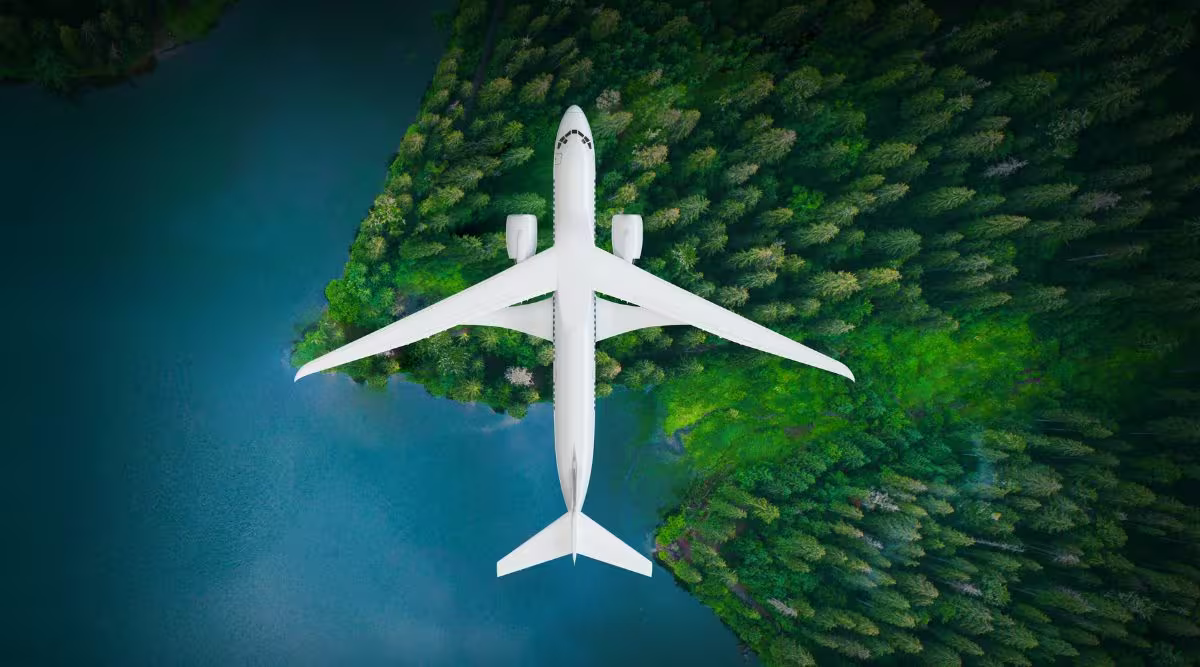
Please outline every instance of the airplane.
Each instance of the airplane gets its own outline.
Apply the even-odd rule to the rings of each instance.
[[[583,111],[574,104],[565,111],[558,128],[553,157],[553,246],[536,253],[536,217],[525,213],[506,216],[506,253],[517,264],[475,285],[302,365],[295,379],[411,343],[460,325],[501,326],[554,343],[554,428],[556,467],[567,512],[496,563],[499,577],[571,554],[573,564],[579,554],[650,577],[652,562],[582,512],[592,470],[595,417],[595,344],[601,340],[641,328],[688,324],[725,339],[855,380],[844,364],[676,286],[632,264],[641,256],[643,227],[640,215],[619,213],[612,218],[612,254],[595,244],[595,153],[590,126]],[[628,303],[623,303],[597,297],[598,292]],[[552,292],[551,298],[522,303]]]

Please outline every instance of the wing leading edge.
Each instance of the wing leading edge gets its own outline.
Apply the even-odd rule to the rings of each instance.
[[[828,371],[854,380],[853,374],[844,364],[765,327],[710,302],[668,282],[596,246],[589,257],[588,265],[594,290],[634,304],[681,324],[688,324],[736,343]]]
[[[558,259],[554,248],[550,248],[508,269],[439,302],[311,361],[300,368],[295,379],[411,343],[433,335],[457,325],[474,323],[507,326],[517,323],[502,322],[503,318],[490,318],[491,314],[518,303],[555,290],[557,286]],[[538,305],[535,310],[546,308]]]

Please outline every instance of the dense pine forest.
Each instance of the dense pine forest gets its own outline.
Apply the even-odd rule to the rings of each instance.
[[[0,0],[0,80],[33,81],[51,90],[66,91],[82,82],[120,79],[132,72],[152,66],[155,52],[199,37],[215,24],[221,12],[233,0]]]
[[[681,442],[694,477],[658,531],[656,557],[768,664],[1185,665],[1200,663],[1200,461],[1200,359],[1194,349],[1200,305],[1200,146],[1193,123],[1193,2],[1010,0],[945,17],[921,1],[697,2],[505,2],[498,13],[483,0],[463,0],[449,19],[450,44],[353,245],[344,275],[327,286],[329,308],[298,342],[293,361],[298,365],[508,267],[502,226],[506,213],[537,214],[541,249],[550,245],[551,143],[564,107],[578,103],[591,120],[597,153],[597,242],[606,248],[613,213],[641,213],[647,226],[641,267],[847,363],[857,383],[730,344],[688,327],[645,329],[599,343],[596,393],[606,396],[615,385],[652,390],[662,408],[664,433]],[[550,394],[552,350],[548,343],[500,328],[463,327],[337,370],[376,388],[399,372],[437,395],[487,404],[517,416]]]

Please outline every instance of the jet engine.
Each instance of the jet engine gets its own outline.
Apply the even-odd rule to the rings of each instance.
[[[536,253],[537,241],[537,229],[536,216],[529,214],[509,214],[506,220],[506,241],[508,257],[519,263],[532,256]]]
[[[612,219],[612,242],[614,254],[631,263],[640,257],[643,241],[643,225],[642,216],[635,214],[615,214]]]

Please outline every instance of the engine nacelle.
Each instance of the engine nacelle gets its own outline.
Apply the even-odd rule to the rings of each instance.
[[[615,214],[612,219],[612,242],[614,254],[631,263],[635,260],[640,258],[643,242],[643,225],[642,216],[635,214]]]
[[[529,214],[509,214],[506,220],[506,241],[508,257],[518,262],[524,261],[536,253],[537,241],[537,229],[536,216]]]

